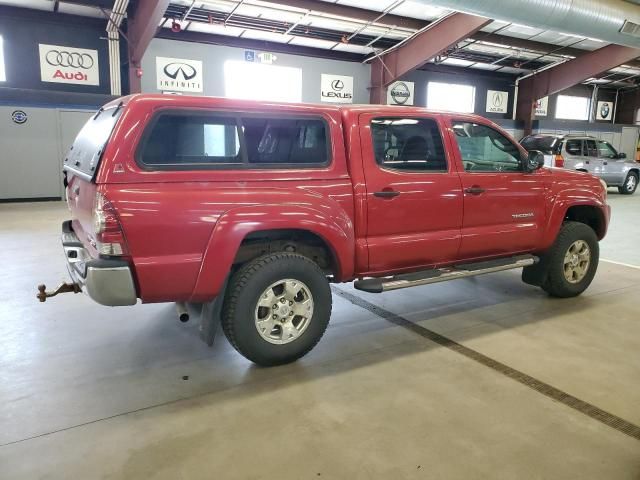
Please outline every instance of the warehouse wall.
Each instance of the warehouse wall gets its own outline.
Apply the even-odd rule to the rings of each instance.
[[[19,108],[15,106],[0,106],[0,143],[2,147],[0,154],[0,200],[15,199],[61,199],[64,194],[61,171],[63,159],[79,130],[95,110],[58,108],[44,108],[25,106]],[[26,113],[26,123],[16,123],[12,118],[12,113],[18,110]]]
[[[224,73],[224,63],[228,60],[244,61],[244,49],[239,48],[155,38],[151,43],[143,58],[142,67],[144,73],[142,79],[142,92],[158,92],[156,85],[156,69],[155,60],[156,56],[195,60],[199,60],[203,62],[204,95],[213,96],[225,96]],[[367,89],[370,79],[370,66],[362,63],[307,57],[281,53],[276,53],[277,58],[273,65],[302,68],[302,102],[320,103],[320,81],[322,73],[330,74],[354,76],[354,103],[369,103],[369,94]]]

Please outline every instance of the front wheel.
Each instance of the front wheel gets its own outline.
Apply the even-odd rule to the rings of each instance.
[[[551,296],[563,298],[573,297],[581,294],[590,284],[595,276],[599,259],[599,246],[597,236],[590,226],[578,222],[566,222],[560,231],[554,245],[543,261],[548,262],[548,271],[546,279],[541,286]]]
[[[305,355],[318,343],[327,327],[330,318],[332,301],[330,287],[325,275],[317,264],[302,255],[284,252],[262,256],[247,263],[234,274],[228,287],[223,309],[222,324],[226,336],[235,349],[248,359],[259,365],[268,366],[290,363]]]
[[[638,175],[634,172],[629,172],[627,176],[623,185],[618,188],[620,194],[631,195],[636,191],[638,184]]]

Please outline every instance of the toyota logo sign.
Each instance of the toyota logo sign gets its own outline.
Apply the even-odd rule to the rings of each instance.
[[[97,50],[53,45],[39,44],[41,79],[44,82],[64,83],[84,85],[99,85],[99,75],[98,54]]]

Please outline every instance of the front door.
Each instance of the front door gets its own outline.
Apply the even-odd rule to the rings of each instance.
[[[589,173],[604,179],[604,168],[607,162],[598,156],[598,150],[596,140],[592,139],[586,139],[583,141],[584,147],[584,154],[586,169]]]
[[[619,154],[608,142],[602,141],[597,141],[598,157],[602,161],[603,165],[602,169],[603,173],[602,178],[608,185],[623,185],[625,178],[625,164],[624,160],[619,159]]]
[[[518,148],[513,140],[503,133],[488,125],[465,120],[457,121],[453,120],[450,129],[452,141],[459,156],[458,161],[464,197],[464,214],[460,252],[460,257],[467,260],[506,255],[534,250],[541,240],[546,219],[545,202],[545,180],[549,174],[545,168],[529,174],[523,170],[526,153]]]
[[[370,272],[397,271],[427,267],[455,260],[459,249],[463,202],[460,180],[451,157],[445,148],[439,123],[435,118],[427,116],[403,116],[362,114],[360,118],[360,126],[363,168],[366,181],[367,227],[367,239]]]

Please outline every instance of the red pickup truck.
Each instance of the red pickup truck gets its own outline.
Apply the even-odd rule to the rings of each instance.
[[[605,185],[589,174],[542,167],[543,157],[537,152],[526,153],[503,129],[476,115],[427,111],[421,108],[372,105],[348,106],[260,103],[218,98],[134,94],[105,105],[83,127],[63,164],[71,219],[62,224],[62,243],[73,282],[49,293],[40,285],[39,300],[63,291],[84,291],[99,304],[115,306],[154,302],[203,303],[202,327],[209,337],[218,322],[237,351],[258,364],[273,365],[293,361],[311,350],[326,330],[331,311],[330,282],[355,282],[355,287],[368,292],[379,292],[521,267],[524,281],[560,298],[578,295],[588,287],[598,265],[598,241],[605,236],[610,215]]]

